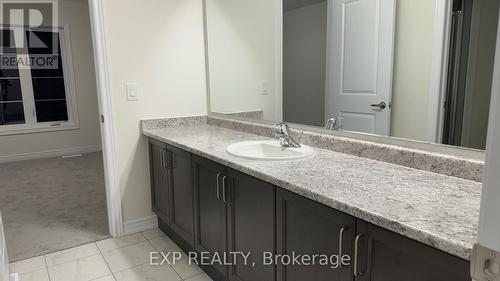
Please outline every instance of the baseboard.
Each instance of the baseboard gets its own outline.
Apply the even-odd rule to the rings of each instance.
[[[84,147],[68,148],[65,149],[46,151],[21,154],[14,155],[0,156],[0,163],[4,163],[21,161],[48,158],[55,157],[59,157],[77,154],[91,153],[101,151],[101,146],[88,146]]]
[[[124,235],[132,234],[135,233],[152,229],[157,227],[158,225],[157,217],[154,215],[152,216],[146,217],[134,220],[130,220],[125,222],[124,225]]]

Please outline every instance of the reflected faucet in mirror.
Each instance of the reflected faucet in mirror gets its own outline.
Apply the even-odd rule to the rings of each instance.
[[[337,118],[333,117],[332,117],[328,119],[325,126],[325,129],[330,130],[338,130],[337,126],[336,128],[337,122]]]
[[[288,147],[295,148],[300,148],[301,146],[299,143],[292,138],[289,127],[287,124],[282,122],[275,125],[276,131],[276,135],[275,135],[280,141],[280,146],[288,148]]]

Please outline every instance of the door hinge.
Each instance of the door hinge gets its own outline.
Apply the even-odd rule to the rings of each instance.
[[[102,115],[100,116],[101,122],[102,123],[104,123],[104,116]]]
[[[500,253],[482,246],[478,244],[475,244],[473,250],[471,257],[471,276],[473,280],[478,281],[500,281]]]

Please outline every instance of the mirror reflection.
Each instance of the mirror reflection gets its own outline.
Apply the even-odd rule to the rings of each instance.
[[[227,115],[262,120],[280,121],[322,127],[332,130],[344,130],[480,149],[485,148],[498,18],[499,0],[287,0],[282,1],[260,0],[245,1],[223,0],[206,0],[206,11],[211,111]]]

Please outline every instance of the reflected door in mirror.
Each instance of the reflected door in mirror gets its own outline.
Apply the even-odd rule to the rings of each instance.
[[[326,119],[333,117],[338,117],[340,129],[382,135],[390,135],[391,110],[389,105],[392,97],[392,70],[394,39],[395,13],[395,0],[358,0],[354,1],[342,0],[329,0],[328,32],[327,63]]]

